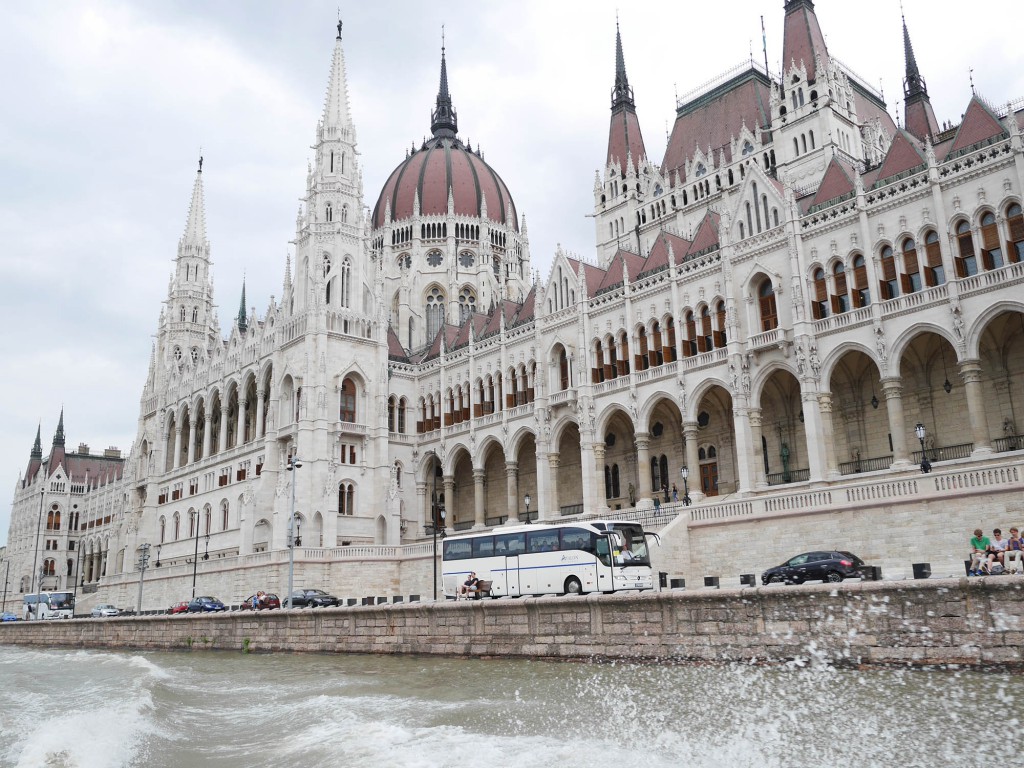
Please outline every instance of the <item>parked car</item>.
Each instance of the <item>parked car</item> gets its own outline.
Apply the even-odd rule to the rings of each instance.
[[[228,610],[227,606],[217,598],[210,596],[198,596],[190,601],[187,605],[187,612],[219,612]]]
[[[188,611],[189,601],[180,601],[175,603],[167,609],[167,614],[177,614],[184,613]]]
[[[10,622],[19,621],[20,619],[18,615],[14,613],[9,611],[4,611],[0,616],[0,622]]]
[[[281,602],[277,595],[272,593],[263,593],[256,607],[256,610],[268,610],[281,608]],[[240,607],[241,610],[254,610],[253,600],[257,595],[252,595],[244,599]]]
[[[91,614],[92,617],[109,617],[118,616],[120,613],[119,609],[110,604],[99,604],[92,609]]]
[[[784,582],[798,584],[808,580],[820,580],[830,582],[841,582],[844,578],[861,577],[864,563],[858,556],[846,551],[831,550],[807,552],[796,556],[781,565],[766,570],[760,578],[763,584]]]
[[[330,607],[340,605],[341,601],[337,597],[330,595],[322,590],[318,589],[300,589],[292,592],[292,607]]]

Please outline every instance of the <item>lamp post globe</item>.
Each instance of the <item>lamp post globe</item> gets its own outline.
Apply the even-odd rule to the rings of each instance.
[[[289,609],[293,607],[292,598],[294,575],[294,556],[295,542],[294,535],[295,513],[295,488],[297,480],[297,475],[293,473],[291,487],[291,503],[288,530],[289,565],[287,599],[287,606]],[[302,467],[302,462],[294,455],[289,457],[286,469],[289,471],[297,470]]]
[[[689,506],[691,502],[688,491],[688,477],[689,473],[688,466],[683,465],[680,471],[681,477],[684,484],[684,494],[683,501],[684,505]]]
[[[931,469],[930,463],[927,457],[925,447],[926,427],[920,422],[918,422],[915,427],[915,432],[920,443],[922,456],[921,459],[920,468],[922,473],[928,473]]]
[[[524,501],[526,510],[526,524],[530,524],[531,520],[530,515],[531,495],[527,493],[524,497]]]

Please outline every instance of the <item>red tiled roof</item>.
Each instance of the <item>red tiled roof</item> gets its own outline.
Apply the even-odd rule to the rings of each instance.
[[[624,272],[623,264],[627,263],[631,282],[642,271],[645,259],[637,254],[619,249],[612,258],[599,286],[598,291],[609,289],[623,284]]]
[[[699,253],[718,245],[719,245],[719,235],[718,230],[720,219],[719,215],[709,211],[701,221],[687,255]]]
[[[770,120],[769,103],[770,91],[761,74],[753,68],[720,88],[696,99],[677,110],[677,116],[666,150],[661,170],[665,177],[671,179],[673,170],[677,171],[680,182],[685,179],[685,163],[698,147],[705,153],[710,145],[716,160],[719,149],[724,149],[727,162],[732,160],[730,143],[733,137],[738,136],[744,125],[756,135]]]
[[[878,180],[885,180],[916,167],[926,164],[926,159],[918,147],[915,139],[907,132],[903,130],[898,130],[881,165],[878,174]]]
[[[933,136],[939,132],[938,124],[931,103],[926,97],[922,97],[908,103],[905,107],[905,119],[906,129],[917,138],[922,140],[927,136]]]
[[[816,193],[812,196],[804,199],[805,207],[804,212],[811,207],[853,192],[855,187],[854,178],[856,171],[847,164],[834,156],[828,166]]]
[[[824,66],[828,61],[828,53],[824,38],[811,2],[794,2],[785,15],[784,30],[783,57],[783,72],[787,72],[794,63],[799,66],[802,61],[806,68],[808,81],[813,83],[816,79],[815,53],[819,54]]]
[[[645,263],[641,275],[655,272],[668,266],[669,262],[669,245],[671,249],[676,265],[680,263],[691,246],[690,242],[682,238],[667,232],[661,231],[652,246]]]
[[[999,135],[1005,136],[1006,132],[999,120],[977,96],[973,96],[965,113],[964,118],[948,151],[947,156]]]
[[[393,327],[389,326],[387,335],[388,351],[389,357],[395,359],[407,360],[408,356],[397,335]]]
[[[607,163],[618,162],[620,174],[624,175],[627,167],[627,158],[631,153],[634,168],[638,168],[641,157],[647,157],[637,115],[633,109],[622,107],[612,111],[608,145]]]
[[[526,296],[515,317],[514,324],[518,325],[534,319],[535,315],[536,285],[534,285]]]
[[[573,269],[578,279],[582,269],[586,280],[586,290],[588,296],[593,296],[600,288],[605,277],[606,271],[593,265],[587,264],[585,270],[583,263],[579,260],[566,257],[567,261]]]

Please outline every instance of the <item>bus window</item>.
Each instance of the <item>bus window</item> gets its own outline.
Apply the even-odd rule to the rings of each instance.
[[[494,546],[495,542],[493,537],[481,537],[473,540],[473,557],[489,557],[494,555]]]
[[[496,551],[500,554],[504,554],[508,556],[517,556],[526,552],[526,537],[524,533],[518,533],[516,534],[503,534],[496,536]]]
[[[559,548],[559,532],[556,530],[547,530],[549,531],[531,532],[527,535],[527,551],[531,553],[557,551]]]
[[[597,536],[595,542],[596,550],[596,554],[601,563],[606,567],[610,565],[609,537],[605,536]]]
[[[579,550],[587,552],[594,552],[592,542],[593,534],[583,529],[575,528],[566,528],[561,531],[562,550]]]
[[[634,524],[621,524],[615,526],[614,531],[616,538],[622,542],[614,547],[621,550],[623,559],[632,563],[650,565],[648,548],[642,527]]]
[[[472,540],[449,539],[444,542],[443,549],[443,558],[445,561],[466,559],[472,559]]]

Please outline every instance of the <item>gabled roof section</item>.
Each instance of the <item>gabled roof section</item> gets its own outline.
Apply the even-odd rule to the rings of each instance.
[[[606,274],[606,270],[591,264],[587,264],[585,271],[583,268],[583,262],[577,259],[566,257],[566,260],[573,269],[578,281],[581,270],[584,272],[586,283],[587,296],[593,296],[600,288]]]
[[[915,139],[906,131],[901,129],[897,132],[881,165],[873,186],[877,187],[882,186],[926,167],[927,160],[919,148]]]
[[[783,53],[782,67],[785,73],[794,64],[798,66],[803,63],[806,69],[808,82],[814,82],[816,78],[816,55],[820,57],[822,66],[826,66],[829,59],[826,43],[816,16],[813,2],[809,0],[786,0],[785,11]]]
[[[607,270],[604,274],[601,284],[592,296],[609,291],[623,285],[625,272],[628,270],[629,275],[636,276],[642,271],[645,261],[640,255],[620,249],[615,254],[609,262]],[[599,275],[601,270],[596,270]]]
[[[1008,133],[993,112],[975,94],[970,102],[948,153],[944,159],[952,159],[968,153],[982,146],[1008,137]]]
[[[828,207],[846,199],[852,198],[855,194],[855,183],[856,169],[835,155],[830,162],[815,194],[803,200],[806,207],[804,211],[805,213],[822,208]]]
[[[672,170],[676,171],[680,180],[685,180],[685,162],[698,148],[705,153],[710,146],[712,156],[717,157],[719,151],[725,151],[727,163],[732,161],[731,139],[740,134],[744,125],[756,134],[770,123],[770,80],[760,71],[752,66],[723,83],[677,107],[677,115],[662,164],[662,173],[671,180]]]
[[[536,285],[533,285],[525,298],[523,303],[519,308],[514,319],[513,325],[519,325],[531,321],[535,319]]]
[[[441,342],[444,337],[445,350],[450,350],[454,348],[461,331],[460,326],[445,324],[438,332],[435,336],[433,341],[423,356],[418,362],[423,362],[438,357],[441,351]]]
[[[720,215],[709,210],[699,225],[693,241],[684,259],[688,260],[719,249],[720,245],[719,233]]]
[[[388,353],[389,359],[399,362],[409,362],[409,358],[408,354],[401,343],[393,327],[389,326],[387,335]]]
[[[643,269],[637,277],[656,273],[669,267],[669,257],[670,251],[675,265],[681,263],[692,243],[680,237],[662,230],[657,237],[649,253]]]

